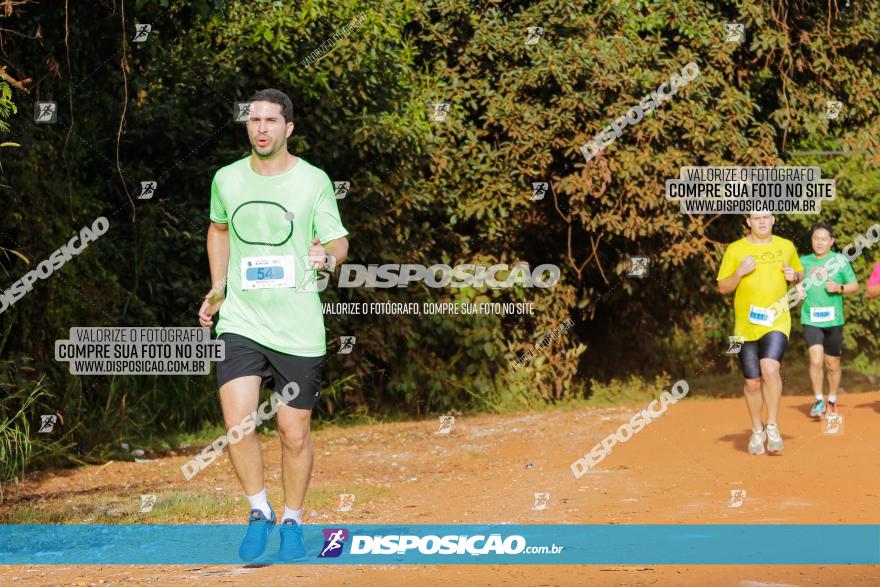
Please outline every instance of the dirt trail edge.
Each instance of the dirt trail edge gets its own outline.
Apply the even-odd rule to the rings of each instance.
[[[744,400],[685,398],[625,443],[617,446],[594,471],[576,480],[569,466],[644,405],[456,419],[451,434],[437,434],[437,420],[330,429],[315,434],[316,456],[314,475],[306,507],[306,523],[324,525],[412,523],[636,524],[781,523],[880,524],[878,463],[880,459],[880,391],[843,395],[838,403],[845,422],[841,434],[823,434],[824,421],[808,417],[810,397],[784,396],[779,422],[786,448],[780,456],[750,456],[746,450],[749,432]],[[349,566],[285,565],[261,567],[188,565],[152,566],[68,566],[0,566],[0,583],[29,585],[166,584],[355,585],[661,585],[880,585],[880,568],[864,566],[628,566],[606,565],[584,566]],[[169,457],[146,463],[120,462],[68,471],[43,472],[22,485],[18,496],[0,505],[0,516],[25,503],[51,511],[78,495],[99,501],[103,496],[157,494],[159,506],[165,494],[241,495],[226,455],[187,483],[179,470],[188,457]],[[281,508],[279,439],[262,437],[268,491],[274,507]],[[183,523],[244,523],[247,503],[240,499],[239,512],[225,517],[206,516],[197,511],[172,521]],[[355,494],[352,511],[336,512],[341,493]],[[534,493],[550,493],[548,508],[534,511]],[[732,490],[746,491],[740,506],[730,507]]]

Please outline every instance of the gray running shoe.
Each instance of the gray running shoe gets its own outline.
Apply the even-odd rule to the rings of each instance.
[[[756,432],[753,430],[749,443],[748,448],[749,453],[755,455],[760,455],[765,453],[764,443],[767,438],[766,431]]]
[[[783,450],[783,441],[777,426],[773,425],[769,425],[766,427],[767,443],[767,451],[773,453]]]

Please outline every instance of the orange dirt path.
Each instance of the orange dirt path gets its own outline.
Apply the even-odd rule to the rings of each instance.
[[[779,421],[786,448],[779,456],[746,454],[749,426],[744,400],[686,398],[614,451],[593,471],[576,481],[568,465],[645,405],[458,418],[450,435],[436,435],[436,420],[321,430],[315,435],[316,459],[311,490],[326,494],[355,493],[352,511],[335,512],[335,503],[319,509],[306,501],[307,523],[329,525],[361,523],[522,523],[526,524],[739,523],[879,523],[880,391],[842,395],[838,403],[845,422],[842,435],[823,435],[821,422],[808,416],[810,397],[784,396]],[[0,566],[0,583],[26,585],[173,584],[348,585],[663,585],[880,585],[880,568],[867,566],[616,566],[448,566],[273,566],[261,567],[192,565],[138,566]],[[75,493],[95,495],[157,493],[168,491],[241,494],[226,455],[187,483],[178,469],[188,457],[165,457],[154,463],[121,463],[37,474],[22,485],[19,496],[0,505],[0,514],[22,500],[62,501]],[[262,437],[268,490],[275,509],[281,508],[279,439]],[[245,523],[247,504],[243,500],[240,518],[209,519],[195,511],[184,523]],[[533,511],[534,492],[550,493],[549,508]],[[729,508],[731,489],[747,491],[741,507]]]

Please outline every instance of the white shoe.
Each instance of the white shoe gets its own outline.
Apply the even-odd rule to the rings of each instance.
[[[780,433],[776,425],[769,425],[766,427],[767,445],[767,451],[773,453],[783,450],[783,441]]]
[[[749,442],[748,449],[749,453],[755,455],[760,455],[765,453],[764,443],[767,438],[767,434],[764,430],[757,432],[753,431]]]

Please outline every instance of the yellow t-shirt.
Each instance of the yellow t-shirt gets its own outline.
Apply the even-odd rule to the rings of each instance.
[[[783,262],[796,271],[804,271],[792,241],[774,235],[771,242],[766,244],[754,244],[743,238],[730,244],[724,254],[717,277],[719,281],[732,275],[746,256],[752,256],[757,266],[753,272],[741,279],[736,290],[734,302],[735,314],[735,335],[743,336],[745,341],[754,341],[771,331],[780,331],[789,337],[791,325],[787,294],[789,287],[783,272]]]

